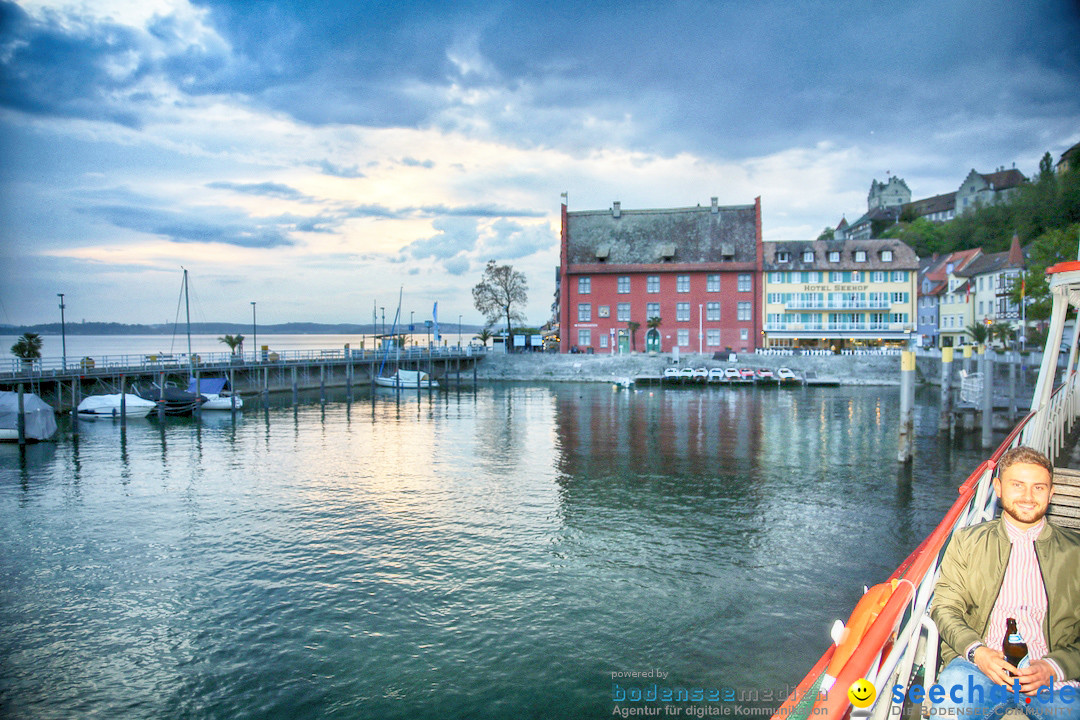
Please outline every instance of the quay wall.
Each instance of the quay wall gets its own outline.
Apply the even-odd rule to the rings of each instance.
[[[622,378],[633,379],[640,376],[660,376],[666,367],[674,365],[671,354],[653,355],[642,353],[625,355],[528,353],[514,354],[489,353],[477,365],[477,382],[491,381],[616,382]],[[787,367],[798,373],[812,371],[822,378],[835,378],[843,384],[856,385],[900,385],[900,357],[883,355],[776,356],[748,354],[738,355],[736,362],[714,360],[711,354],[684,353],[680,358],[679,367],[732,367],[771,368]]]

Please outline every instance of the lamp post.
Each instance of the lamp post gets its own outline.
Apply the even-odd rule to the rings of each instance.
[[[57,293],[60,300],[59,308],[61,312],[62,340],[62,368],[66,373],[66,328],[64,314],[65,307],[64,300],[64,293]]]
[[[259,350],[257,340],[257,331],[256,308],[256,301],[251,301],[253,320],[253,337],[254,359],[257,363]]]

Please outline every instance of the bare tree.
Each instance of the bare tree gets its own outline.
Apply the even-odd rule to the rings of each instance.
[[[524,305],[527,301],[527,282],[523,273],[516,271],[509,265],[496,265],[494,260],[489,260],[483,274],[483,278],[472,290],[475,308],[485,315],[489,324],[493,324],[504,318],[506,322],[507,339],[509,343],[513,320],[524,321],[524,315],[516,308]]]

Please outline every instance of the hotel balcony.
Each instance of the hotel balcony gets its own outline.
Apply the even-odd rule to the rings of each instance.
[[[901,333],[915,330],[914,326],[909,323],[846,322],[798,323],[791,322],[785,323],[766,322],[764,328],[766,332],[864,332],[871,333],[878,332]]]
[[[828,311],[881,310],[890,310],[894,304],[889,299],[863,300],[841,299],[843,300],[815,299],[793,299],[784,304],[785,311],[824,310]]]

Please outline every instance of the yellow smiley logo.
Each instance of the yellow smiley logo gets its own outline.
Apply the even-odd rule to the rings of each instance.
[[[860,678],[849,687],[848,696],[853,706],[860,708],[866,708],[870,706],[876,698],[876,689],[873,684],[864,678]]]

